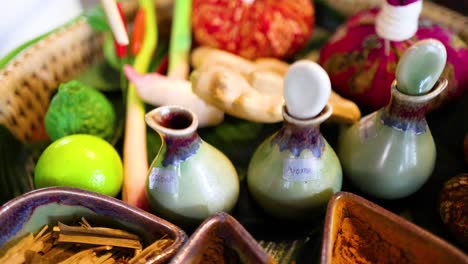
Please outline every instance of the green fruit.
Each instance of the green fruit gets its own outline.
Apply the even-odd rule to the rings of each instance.
[[[122,162],[119,155],[112,145],[97,136],[78,134],[64,137],[50,144],[41,155],[35,168],[35,174],[34,179],[36,188],[40,188],[54,186],[63,186],[79,188],[96,192],[111,196],[115,196],[119,193],[122,186],[123,178],[123,169]]]
[[[108,141],[111,140],[114,133],[116,119],[114,109],[108,99],[100,92],[75,80],[61,84],[56,95],[52,99],[45,117],[45,124],[46,130],[50,138],[54,141],[67,135],[76,134],[91,134],[102,138]]]

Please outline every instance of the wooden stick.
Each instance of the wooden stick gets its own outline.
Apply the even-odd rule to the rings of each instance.
[[[110,259],[114,259],[112,257],[112,253],[110,252],[107,253],[102,255],[96,258],[97,259],[93,262],[96,264],[100,264],[104,263]]]
[[[85,258],[90,255],[96,254],[94,252],[98,250],[104,250],[108,247],[106,246],[99,246],[101,247],[90,248],[79,252],[73,255],[65,260],[60,262],[59,264],[72,264],[78,262],[80,259]]]
[[[133,83],[128,86],[127,97],[126,122],[124,137],[123,155],[124,173],[124,181],[122,189],[122,199],[129,204],[144,209],[148,208],[146,193],[146,181],[148,168],[146,144],[146,125],[144,120],[145,110],[145,106],[138,94]],[[157,45],[157,39],[156,14],[154,8],[154,4],[152,0],[139,0],[140,5],[145,11],[145,35],[142,47],[136,57],[134,63],[135,69],[141,73],[146,72]]]
[[[25,260],[24,253],[34,242],[34,238],[33,236],[30,232],[28,235],[23,238],[6,252],[4,256],[0,258],[0,263],[13,263],[11,264],[19,263],[23,263]]]
[[[39,254],[36,252],[31,250],[27,250],[25,253],[25,264],[50,264],[51,262],[47,259],[43,257]]]
[[[48,225],[45,225],[36,235],[34,238],[34,240],[42,239],[43,234],[47,231],[48,227]]]
[[[121,18],[115,1],[113,0],[101,0],[101,3],[105,12],[108,21],[116,41],[120,44],[123,45],[127,45],[129,44],[129,40],[125,27]]]
[[[88,221],[83,217],[81,219],[80,225],[81,223],[81,227],[82,226],[87,228],[92,227]]]
[[[101,263],[102,264],[112,264],[116,263],[116,260],[114,258],[110,258]]]
[[[69,226],[59,222],[58,225],[60,234],[71,234],[96,235],[96,236],[100,235],[105,237],[122,238],[137,240],[139,240],[139,237],[137,235],[118,229],[99,227],[90,227],[86,228],[77,226]]]
[[[49,250],[50,251],[45,252],[44,257],[52,261],[52,262],[56,262],[61,261],[68,258],[69,257],[73,254],[71,250],[75,245],[70,243],[71,244],[61,244],[60,246],[56,246]]]
[[[94,245],[104,245],[120,247],[129,248],[142,248],[140,241],[131,239],[117,238],[102,237],[98,236],[73,234],[74,235],[66,234],[59,234],[58,239],[57,237],[57,242],[63,242],[76,243]]]
[[[144,249],[141,253],[137,255],[128,262],[130,264],[145,263],[147,257],[153,255],[158,254],[174,242],[172,239],[161,239],[156,241]]]

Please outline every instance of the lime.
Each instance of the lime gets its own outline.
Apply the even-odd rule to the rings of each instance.
[[[121,188],[123,180],[123,171],[122,162],[119,155],[112,145],[97,136],[81,134],[76,134],[63,137],[55,141],[47,147],[40,157],[36,165],[34,179],[36,188],[55,186],[62,186],[73,187],[92,191],[115,197],[119,192]]]

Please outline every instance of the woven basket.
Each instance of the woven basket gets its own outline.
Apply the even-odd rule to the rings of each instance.
[[[16,138],[25,143],[33,142],[44,137],[45,133],[43,122],[48,107],[51,93],[62,83],[71,80],[84,69],[102,58],[102,50],[103,34],[95,31],[88,25],[85,18],[80,18],[69,25],[49,35],[43,39],[32,45],[8,63],[0,72],[0,123],[8,128]],[[170,28],[169,24],[172,7],[171,1],[158,1],[157,7],[158,17],[158,23],[164,25],[159,32],[161,37],[167,37]],[[123,9],[128,20],[133,18],[138,7],[138,2],[133,0],[123,2]]]
[[[34,141],[43,134],[43,123],[44,115],[47,110],[50,94],[62,82],[67,81],[92,63],[101,56],[102,36],[94,32],[83,18],[43,39],[30,47],[10,62],[0,73],[0,92],[2,96],[0,100],[0,123],[5,125],[17,138],[24,142]]]

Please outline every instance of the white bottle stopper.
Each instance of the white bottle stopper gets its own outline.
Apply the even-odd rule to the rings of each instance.
[[[329,76],[323,68],[315,62],[303,60],[294,63],[287,70],[284,81],[284,97],[288,114],[299,119],[307,119],[315,117],[323,110],[327,103],[331,93],[331,84]]]

